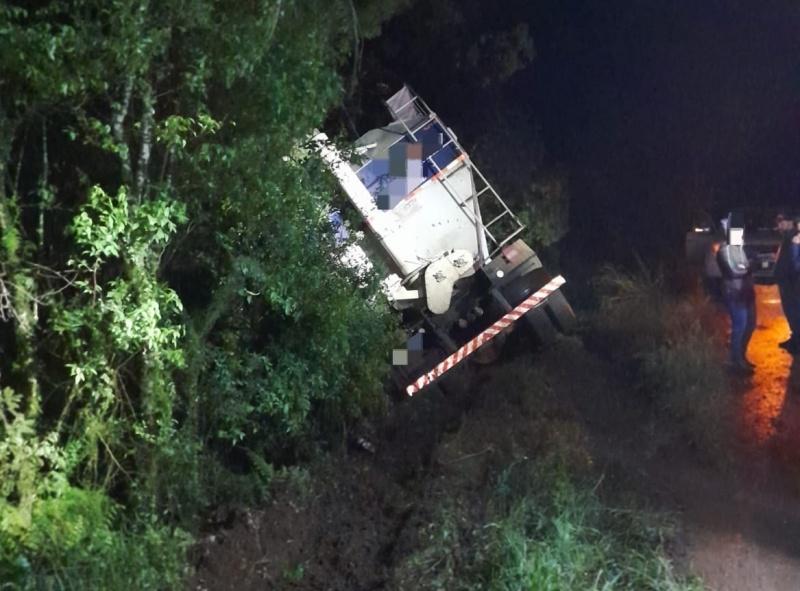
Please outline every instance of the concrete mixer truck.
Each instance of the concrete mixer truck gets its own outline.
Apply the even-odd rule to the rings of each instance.
[[[347,265],[363,265],[383,272],[382,288],[391,306],[397,310],[409,341],[394,352],[393,361],[404,391],[413,396],[466,358],[492,358],[504,336],[520,324],[527,327],[536,344],[547,345],[560,333],[571,330],[575,316],[561,289],[565,279],[548,274],[536,252],[522,240],[524,226],[472,161],[452,130],[406,85],[385,102],[392,120],[387,125],[367,132],[355,141],[351,156],[347,158],[321,132],[313,137],[315,147],[338,181],[346,197],[358,213],[364,225],[363,239],[349,245],[346,254]],[[331,215],[338,236],[347,240],[348,231],[338,211]]]

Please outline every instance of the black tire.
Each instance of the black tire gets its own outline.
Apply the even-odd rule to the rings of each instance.
[[[500,358],[508,335],[505,333],[501,333],[489,342],[480,347],[472,356],[472,361],[479,365],[489,365],[494,363]]]
[[[533,337],[537,346],[544,346],[548,345],[554,341],[557,335],[555,327],[544,306],[539,306],[528,311],[521,320],[525,322]]]
[[[548,315],[558,331],[567,334],[574,330],[576,323],[576,316],[571,306],[561,291],[557,290],[550,295],[547,300],[545,306],[546,306]]]

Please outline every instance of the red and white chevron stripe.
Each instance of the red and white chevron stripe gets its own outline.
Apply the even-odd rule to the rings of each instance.
[[[547,297],[566,282],[562,276],[557,276],[487,328],[429,371],[422,375],[406,387],[406,391],[409,396],[413,396],[426,386],[432,383],[446,372],[468,357],[484,344],[490,341],[531,309],[543,303]]]

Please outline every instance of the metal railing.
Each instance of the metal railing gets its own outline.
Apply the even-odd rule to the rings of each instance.
[[[484,259],[493,257],[524,230],[525,226],[511,210],[472,161],[453,133],[418,95],[406,86],[411,96],[410,100],[395,108],[391,107],[387,102],[387,108],[396,121],[400,122],[408,136],[417,143],[417,133],[432,123],[436,123],[448,139],[439,148],[424,159],[436,172],[435,178],[439,181],[476,227]],[[455,186],[447,180],[460,166],[440,168],[435,159],[436,155],[453,145],[462,156],[462,163],[472,172],[473,190],[471,195],[461,195]],[[411,106],[421,120],[414,122],[412,129],[406,122],[406,118],[400,115]],[[497,212],[488,223],[483,223],[481,209]],[[489,229],[494,226],[499,230],[494,232]],[[504,221],[506,225],[497,225]]]

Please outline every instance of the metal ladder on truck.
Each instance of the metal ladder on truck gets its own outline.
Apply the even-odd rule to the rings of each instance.
[[[525,226],[511,210],[480,171],[460,144],[452,130],[443,123],[432,109],[415,92],[406,86],[387,101],[386,105],[396,121],[400,122],[408,135],[413,141],[418,142],[418,132],[432,124],[436,125],[447,138],[434,153],[427,156],[424,160],[436,173],[433,177],[440,182],[454,201],[459,205],[476,228],[481,249],[481,264],[489,261],[500,252],[503,247],[510,243],[523,232]],[[436,157],[451,147],[455,148],[459,155],[457,160],[468,168],[476,185],[472,194],[468,195],[460,194],[457,188],[447,178],[459,168],[452,163],[441,169]],[[492,213],[490,221],[483,223],[483,211],[488,211]]]

